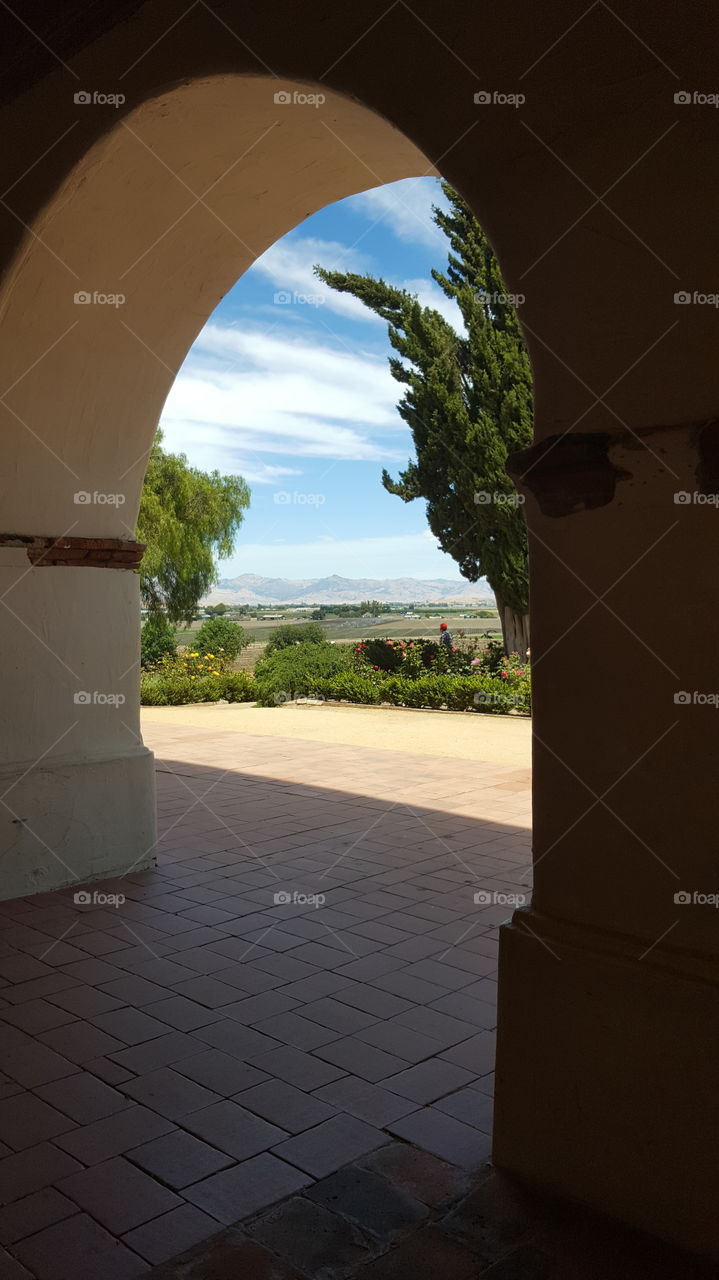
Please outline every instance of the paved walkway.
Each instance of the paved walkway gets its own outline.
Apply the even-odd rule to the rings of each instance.
[[[4,1280],[112,1280],[141,1274],[237,1221],[322,1182],[346,1165],[381,1158],[371,1153],[413,1149],[458,1171],[478,1168],[489,1156],[495,1020],[497,926],[513,910],[505,895],[527,892],[529,801],[525,722],[463,716],[331,708],[271,710],[273,736],[252,708],[155,709],[145,716],[145,738],[157,753],[160,837],[157,868],[89,889],[126,895],[123,905],[74,903],[76,888],[0,905],[0,1274]],[[484,758],[456,756],[466,733],[474,734]],[[442,749],[427,755],[425,723]]]

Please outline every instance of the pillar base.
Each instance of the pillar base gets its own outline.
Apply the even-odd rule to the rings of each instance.
[[[156,834],[154,756],[144,747],[125,755],[87,760],[56,760],[33,767],[18,765],[0,770],[0,794],[5,797],[0,809],[0,899],[7,900],[145,869],[154,863]]]
[[[493,1158],[496,1165],[553,1194],[582,1203],[693,1251],[719,1258],[719,1167],[716,1156],[719,1139],[719,1098],[716,1063],[719,1052],[719,973],[703,958],[673,954],[659,945],[641,959],[649,944],[564,925],[526,909],[501,930],[495,1121]]]

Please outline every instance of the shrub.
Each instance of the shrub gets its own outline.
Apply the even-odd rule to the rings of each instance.
[[[141,667],[150,668],[154,666],[167,656],[174,657],[176,652],[175,630],[164,613],[154,613],[147,618],[141,630]]]
[[[391,639],[378,637],[363,641],[355,648],[354,652],[358,666],[365,666],[387,672],[394,672],[402,665],[405,642]]]
[[[255,701],[256,693],[253,679],[249,672],[243,671],[226,672],[223,677],[223,692],[222,697],[229,702],[236,702]]]
[[[204,660],[199,658],[194,661],[178,658],[166,661],[152,671],[142,671],[141,676],[140,695],[142,704],[151,706],[174,705],[225,700],[229,702],[252,701],[255,697],[253,679],[247,672],[224,672],[216,668],[212,670],[202,666]]]
[[[460,642],[452,650],[436,641],[375,638],[365,640],[355,646],[353,660],[357,669],[399,674],[403,676],[416,679],[429,673],[440,674],[452,673],[469,675],[472,670],[472,660],[476,654],[478,641],[474,638],[465,638],[462,633],[458,638]]]
[[[416,679],[401,675],[388,675],[369,673],[339,672],[314,681],[313,692],[327,699],[349,701],[368,705],[386,703],[395,706],[504,714],[514,710],[529,713],[531,709],[529,679],[526,674],[509,686],[504,680],[485,676],[467,676],[448,674],[427,674]]]
[[[321,644],[326,642],[326,634],[323,628],[316,622],[309,621],[301,624],[285,624],[275,629],[271,634],[265,649],[265,656],[282,649],[299,644]]]
[[[278,649],[262,658],[255,668],[255,685],[258,704],[265,706],[276,705],[299,696],[312,696],[319,692],[318,681],[348,669],[349,657],[345,646],[338,646],[326,643],[304,643]]]
[[[217,616],[204,622],[193,639],[193,650],[200,654],[214,656],[221,667],[226,666],[235,659],[241,650],[249,644],[249,638],[241,626],[224,617]]]
[[[505,657],[504,648],[502,641],[495,639],[489,639],[487,646],[476,664],[481,672],[490,675],[498,675]]]
[[[381,701],[381,685],[378,681],[352,671],[345,671],[341,670],[331,676],[318,678],[315,683],[315,690],[317,695],[339,701],[344,701],[367,705],[373,705]]]

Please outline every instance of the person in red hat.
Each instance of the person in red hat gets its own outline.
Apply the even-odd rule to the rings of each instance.
[[[440,626],[440,644],[442,645],[451,652],[453,649],[453,639],[447,625],[444,621]]]

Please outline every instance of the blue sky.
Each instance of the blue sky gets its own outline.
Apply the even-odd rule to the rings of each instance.
[[[395,409],[403,388],[389,375],[387,325],[353,298],[325,288],[311,273],[315,262],[334,270],[367,272],[407,288],[459,325],[458,311],[431,279],[431,267],[446,267],[446,240],[431,220],[432,204],[445,204],[438,180],[418,177],[368,191],[324,208],[269,249],[223,299],[187,356],[166,403],[161,420],[167,450],[185,452],[193,465],[246,476],[253,496],[233,557],[219,565],[222,578],[245,573],[308,579],[334,573],[350,577],[411,577],[462,580],[451,557],[441,552],[427,527],[424,501],[405,504],[382,488],[380,477],[384,466],[395,476],[413,454],[412,437]]]

